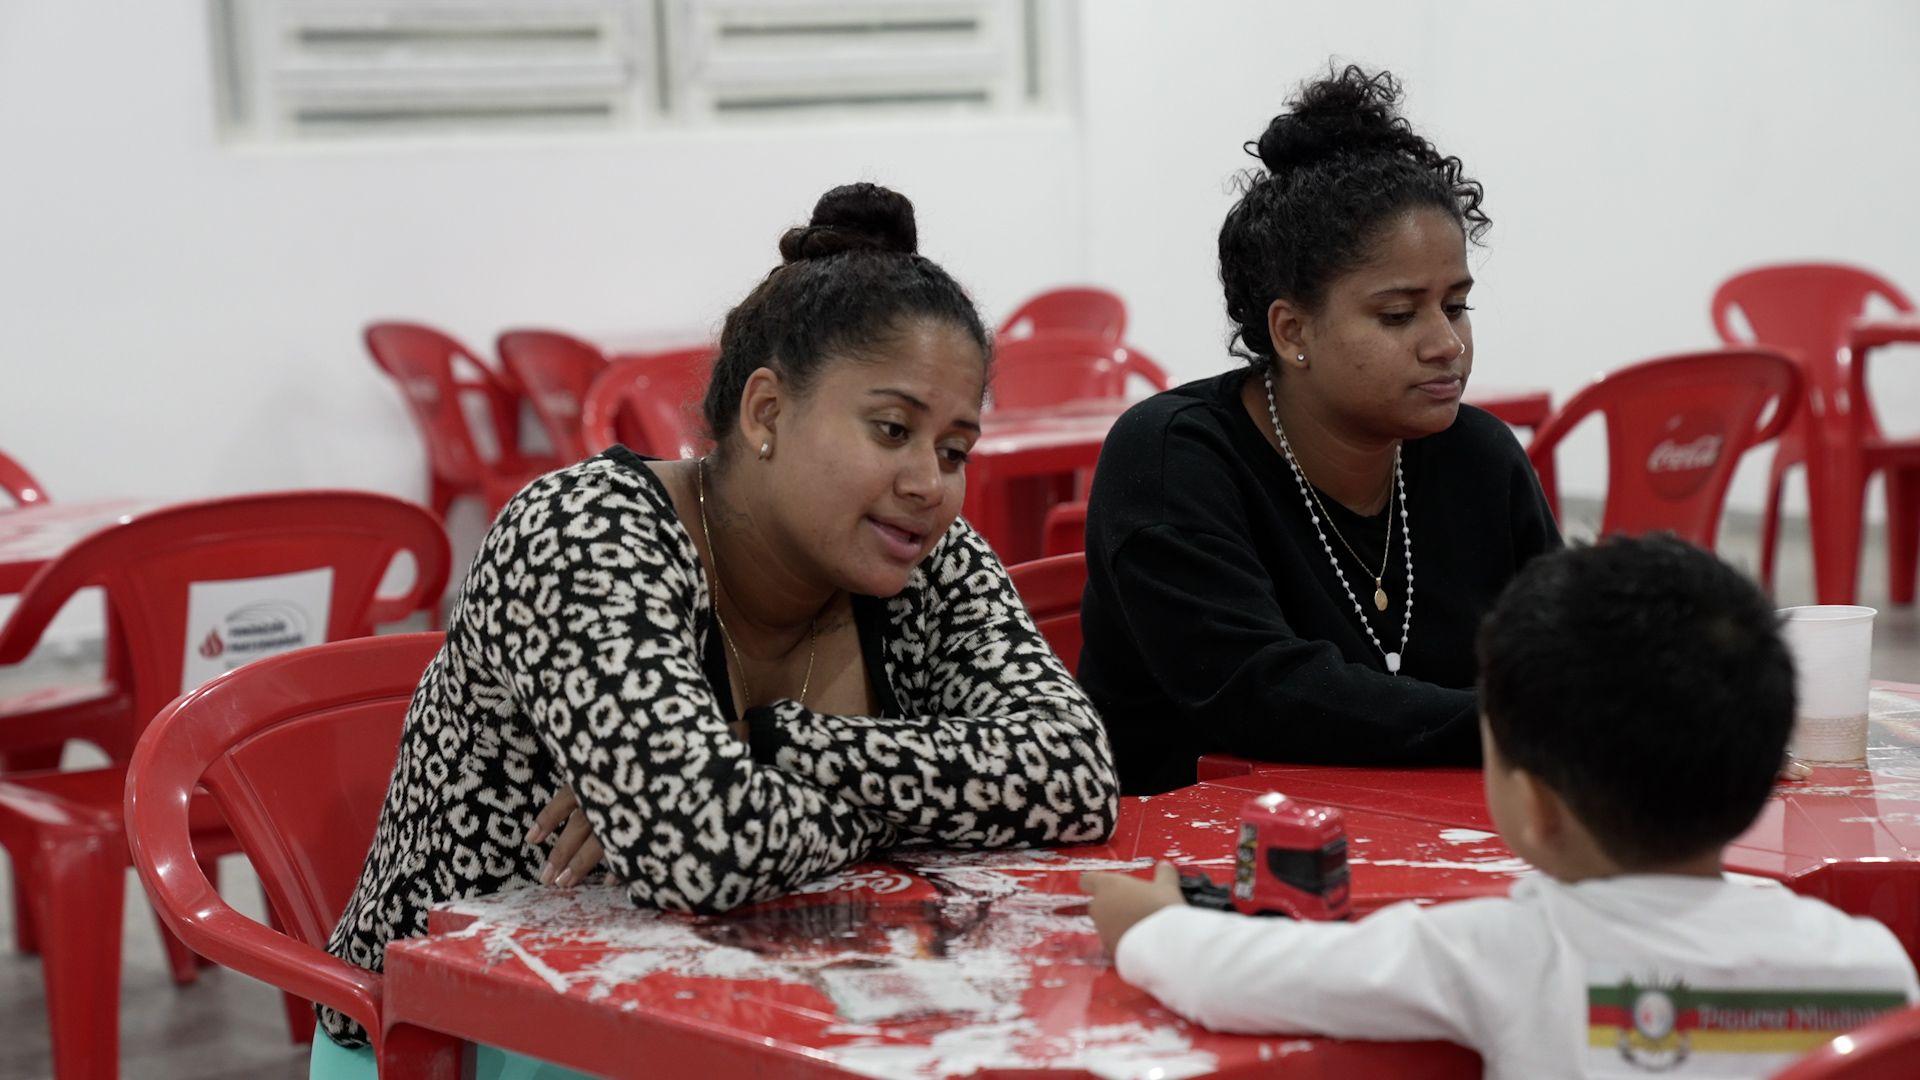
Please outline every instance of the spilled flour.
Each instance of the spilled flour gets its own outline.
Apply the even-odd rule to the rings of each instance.
[[[1212,1071],[1217,1055],[1194,1047],[1193,1029],[1173,1018],[1140,1020],[1050,1030],[1028,1016],[1032,992],[1082,1000],[1109,965],[1085,916],[1086,897],[1065,888],[1086,870],[1137,871],[1152,866],[1149,859],[1080,859],[1044,851],[969,853],[906,851],[886,865],[864,865],[805,887],[813,903],[775,903],[716,918],[688,917],[635,909],[614,884],[568,890],[532,888],[452,904],[448,909],[476,920],[455,936],[477,938],[488,957],[516,959],[557,990],[634,1009],[658,1007],[658,999],[634,986],[652,976],[723,981],[714,991],[754,997],[753,983],[810,987],[825,997],[837,1018],[816,1050],[854,1072],[872,1076],[950,1075],[985,1068],[1073,1068],[1101,1077],[1181,1077]],[[684,1002],[707,993],[690,987],[672,995]]]

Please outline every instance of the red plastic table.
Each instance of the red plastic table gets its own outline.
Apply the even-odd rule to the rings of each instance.
[[[1110,427],[1133,402],[1125,399],[1086,399],[1046,407],[991,410],[982,415],[982,434],[973,447],[967,463],[967,491],[962,513],[1009,565],[1039,557],[1041,547],[1041,522],[1052,499],[1037,481],[1092,471]]]
[[[17,594],[41,567],[59,556],[81,539],[103,528],[126,521],[136,514],[157,504],[150,500],[120,499],[85,502],[51,502],[0,511],[0,595]]]
[[[1053,850],[963,854],[927,850],[855,867],[789,898],[722,918],[691,918],[634,910],[616,888],[532,889],[447,906],[432,913],[429,935],[389,946],[383,998],[387,1034],[382,1077],[455,1077],[461,1038],[484,1041],[595,1074],[648,1077],[843,1076],[1217,1077],[1478,1077],[1478,1057],[1449,1043],[1376,1043],[1213,1034],[1189,1025],[1116,977],[1086,917],[1076,878],[1088,869],[1144,869],[1161,856],[1224,881],[1230,870],[1238,809],[1248,796],[1238,785],[1202,785],[1157,797],[1125,800],[1115,838],[1103,845]],[[1490,833],[1359,811],[1349,815],[1353,893],[1362,912],[1396,900],[1502,895],[1526,868]]]
[[[1920,963],[1920,686],[1877,681],[1872,697],[1868,768],[1815,767],[1807,780],[1780,783],[1756,822],[1726,851],[1726,869],[1779,880],[1803,895],[1817,897],[1851,913],[1875,917],[1886,924]],[[1383,769],[1266,765],[1212,754],[1201,759],[1200,777],[1259,790],[1274,789],[1307,801],[1368,810],[1456,828],[1491,829],[1478,769]]]

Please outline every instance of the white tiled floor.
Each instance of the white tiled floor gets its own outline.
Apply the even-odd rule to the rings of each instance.
[[[174,987],[168,977],[153,919],[136,879],[129,873],[121,1018],[122,1075],[129,1078],[234,1078],[304,1078],[306,1050],[289,1045],[278,994],[261,984],[227,970],[206,969],[192,986]],[[13,952],[9,875],[0,859],[0,1079],[46,1077],[51,1068],[39,961]],[[1863,602],[1882,606],[1875,630],[1874,674],[1879,677],[1920,682],[1920,625],[1914,608],[1895,609],[1885,606],[1885,557],[1876,539],[1863,560]],[[1812,576],[1803,523],[1791,523],[1782,550],[1779,597],[1782,603],[1809,603]],[[243,859],[229,858],[223,865],[223,891],[239,910],[260,918],[261,900],[257,884]],[[1723,554],[1737,563],[1751,564],[1758,546],[1752,521],[1729,520],[1720,546]],[[29,671],[0,671],[0,692],[11,692],[36,683],[83,676],[43,662]],[[1569,518],[1578,518],[1585,507],[1569,505]],[[76,752],[69,765],[88,760]]]

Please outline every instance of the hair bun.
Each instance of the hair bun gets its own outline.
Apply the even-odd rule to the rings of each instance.
[[[903,194],[873,183],[856,183],[837,187],[820,196],[807,226],[789,229],[782,237],[778,248],[787,263],[831,256],[851,251],[878,251],[912,255],[917,252],[917,234],[913,206]]]
[[[1246,150],[1260,159],[1272,175],[1303,168],[1337,156],[1371,152],[1405,153],[1421,159],[1431,153],[1431,148],[1396,111],[1401,86],[1388,71],[1371,74],[1354,64],[1341,71],[1305,85],[1289,102],[1290,110],[1273,118],[1257,142],[1248,144]]]

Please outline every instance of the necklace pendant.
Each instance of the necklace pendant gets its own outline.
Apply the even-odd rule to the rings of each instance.
[[[1388,597],[1383,588],[1377,583],[1376,591],[1373,598],[1374,605],[1377,611],[1384,612],[1388,609]]]
[[[1400,669],[1401,663],[1401,655],[1397,652],[1385,653],[1385,663],[1389,673],[1397,675]]]

